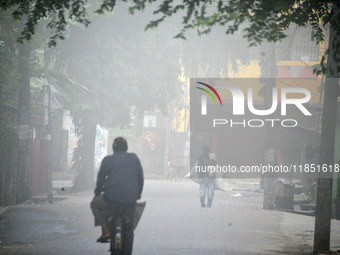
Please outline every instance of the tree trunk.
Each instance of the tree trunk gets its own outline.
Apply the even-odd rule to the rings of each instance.
[[[93,114],[88,111],[82,113],[82,125],[83,125],[81,137],[82,141],[80,152],[81,160],[80,169],[77,170],[79,171],[77,174],[74,186],[74,189],[78,190],[86,190],[94,188],[94,153],[95,147],[96,127],[97,125],[93,118]]]
[[[276,87],[276,43],[268,43],[268,56],[264,56],[264,62],[261,70],[262,72],[261,77],[266,79],[266,88],[265,92],[266,94],[264,97],[267,108],[270,108],[272,104],[272,88]],[[274,205],[275,177],[275,173],[265,173],[263,176],[263,184],[264,192],[263,205],[263,209],[274,209]],[[272,154],[272,161],[268,161],[268,157],[264,156],[264,164],[275,165],[275,158],[276,152],[274,134],[273,128],[267,122],[266,127],[264,146],[264,155]]]
[[[329,44],[329,51],[327,63],[327,68],[325,89],[322,122],[322,126],[320,146],[320,166],[327,165],[328,171],[325,173],[321,172],[319,175],[317,190],[317,199],[315,223],[314,244],[314,253],[328,251],[330,247],[330,232],[332,208],[332,195],[333,173],[329,171],[329,167],[334,165],[334,156],[335,134],[336,126],[337,106],[339,83],[339,79],[335,79],[329,68],[336,68],[337,63],[333,60],[334,46],[339,39],[336,31],[331,25],[330,29]],[[339,12],[336,5],[333,7],[336,15]]]
[[[29,151],[29,135],[30,113],[30,78],[28,64],[28,57],[29,53],[27,45],[19,45],[19,72],[21,75],[19,85],[20,83],[18,98],[18,126],[19,134],[18,151],[17,182],[16,199],[15,203],[20,203],[24,201],[29,198],[30,194],[29,189],[29,174],[30,170]]]

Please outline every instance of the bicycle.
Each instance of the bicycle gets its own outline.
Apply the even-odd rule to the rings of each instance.
[[[124,207],[120,206],[115,208],[111,210],[111,215],[109,218],[109,228],[111,236],[110,241],[110,249],[111,255],[123,255],[123,251],[124,239],[123,240],[124,232],[124,225],[128,224],[129,223],[129,219],[122,216],[122,214]]]
[[[131,208],[129,209],[121,205],[114,205],[108,212],[108,225],[111,237],[110,240],[110,249],[111,255],[124,255],[124,248],[125,242],[124,237],[129,234],[125,232],[128,224],[130,224],[130,217],[127,215],[130,215]],[[133,215],[133,229],[135,229],[141,217],[145,207],[146,203],[145,201],[143,202],[138,202],[133,208],[134,212]]]

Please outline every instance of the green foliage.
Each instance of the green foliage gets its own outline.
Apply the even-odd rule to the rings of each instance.
[[[0,39],[3,43],[0,47],[0,68],[0,149],[5,148],[17,138],[16,123],[16,105],[19,73],[17,68],[18,62],[17,53],[17,49],[15,46],[16,34],[14,31],[18,24],[13,22],[10,18],[9,13],[4,12],[0,17]]]
[[[55,62],[49,72],[59,89],[67,94],[67,107],[73,113],[89,109],[94,113],[93,117],[97,123],[103,126],[118,126],[123,127],[129,125],[133,108],[142,111],[160,110],[164,113],[167,113],[168,102],[176,96],[177,91],[175,82],[180,71],[178,57],[178,46],[168,34],[151,31],[145,34],[142,28],[147,21],[146,17],[141,15],[132,17],[123,12],[117,13],[112,16],[104,18],[95,16],[90,27],[84,29],[72,25],[69,30],[69,36],[67,40],[60,42],[55,51],[53,58]],[[115,24],[109,27],[108,24]]]
[[[338,37],[340,33],[339,26],[340,14],[331,7],[339,1],[333,0],[326,1],[312,0],[299,1],[295,0],[260,0],[232,0],[226,1],[220,0],[216,1],[206,0],[185,0],[179,1],[163,0],[153,12],[156,18],[148,23],[145,28],[146,30],[155,28],[169,17],[177,14],[182,15],[182,27],[175,37],[185,39],[188,30],[195,29],[199,35],[210,33],[214,26],[224,26],[226,34],[233,34],[240,29],[240,25],[247,24],[243,30],[244,36],[249,42],[249,46],[255,46],[260,44],[264,41],[275,42],[279,41],[286,37],[284,32],[292,23],[302,26],[310,25],[317,45],[325,40],[325,35],[322,28],[334,27]],[[74,22],[88,26],[90,22],[88,18],[88,11],[85,7],[86,1],[78,0],[36,1],[23,0],[19,1],[8,1],[0,0],[0,10],[11,10],[13,18],[17,20],[21,19],[25,20],[25,25],[18,38],[20,42],[31,39],[39,20],[48,19],[47,27],[53,32],[49,42],[50,46],[55,45],[58,38],[63,39],[68,24]],[[158,4],[158,0],[136,0],[132,1],[122,0],[121,2],[130,2],[129,13],[133,15],[137,11],[143,11],[150,5]],[[103,14],[107,11],[113,11],[117,4],[117,0],[104,0],[94,13]],[[338,63],[340,59],[340,40],[335,40],[333,44],[335,51],[332,57]],[[321,62],[322,68],[316,71],[319,75],[327,70],[324,57]],[[329,67],[331,73],[340,73],[340,66],[333,69]]]
[[[177,48],[170,36],[152,31],[144,34],[141,23],[147,23],[144,16],[138,16],[130,17],[125,13],[120,12],[108,17],[94,17],[91,26],[85,29],[75,25],[69,27],[67,40],[61,41],[56,48],[50,50],[50,67],[49,72],[50,80],[66,98],[66,108],[70,110],[79,140],[77,149],[73,153],[73,171],[81,176],[85,168],[83,158],[87,150],[91,150],[85,142],[83,131],[87,117],[104,127],[117,127],[124,128],[129,126],[133,116],[155,109],[167,112],[168,102],[174,97],[177,90],[175,84],[179,70]],[[164,37],[169,37],[167,41]],[[134,108],[139,110],[134,112]]]
[[[213,26],[222,26],[226,28],[226,34],[233,34],[240,29],[241,25],[245,24],[246,26],[243,30],[244,36],[249,42],[249,46],[255,46],[260,44],[264,41],[273,42],[279,41],[286,37],[284,31],[288,29],[291,23],[303,27],[310,25],[313,31],[313,35],[317,44],[325,40],[324,28],[334,27],[338,39],[332,42],[332,46],[335,50],[332,57],[336,63],[340,63],[340,31],[339,27],[340,14],[332,7],[339,2],[335,0],[326,1],[310,0],[301,1],[295,0],[263,0],[259,1],[255,0],[232,0],[226,1],[220,0],[216,1],[206,0],[184,0],[176,2],[169,0],[163,0],[153,13],[156,15],[156,19],[149,22],[145,29],[155,28],[168,17],[172,16],[178,12],[184,14],[182,18],[182,30],[174,37],[185,39],[187,31],[195,29],[199,35],[210,33]],[[134,0],[134,5],[129,7],[130,13],[143,10],[149,5],[157,4],[157,0]],[[317,74],[325,73],[327,69],[325,62],[328,51],[326,51],[325,55],[322,59],[321,64],[322,68],[316,71]],[[329,67],[331,74],[340,73],[340,65],[335,68]]]
[[[46,19],[50,20],[46,26],[54,32],[49,42],[49,46],[55,46],[57,38],[64,39],[64,33],[69,22],[73,21],[87,26],[90,22],[87,17],[87,14],[85,6],[86,1],[80,0],[37,1],[28,0],[14,1],[0,0],[0,11],[11,11],[14,20],[24,20],[25,24],[18,39],[22,44],[24,40],[30,40],[35,33],[36,26],[40,20]]]
[[[70,37],[65,41],[60,44],[55,56],[55,63],[54,67],[50,72],[51,77],[57,82],[58,88],[65,92],[67,102],[66,107],[70,110],[74,117],[87,109],[91,111],[96,122],[103,125],[112,123],[113,118],[116,124],[126,125],[129,122],[124,122],[125,119],[129,120],[129,112],[122,96],[121,86],[115,86],[118,83],[116,71],[120,67],[114,57],[116,51],[114,43],[108,43],[108,35],[103,30],[96,27],[97,22],[95,17],[93,26],[85,30],[75,26],[70,26]],[[120,118],[123,114],[126,117]]]

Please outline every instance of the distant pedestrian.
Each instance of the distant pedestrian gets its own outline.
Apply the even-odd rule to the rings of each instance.
[[[207,206],[209,209],[212,205],[212,202],[214,197],[215,187],[215,177],[216,177],[214,173],[209,170],[211,170],[209,166],[215,166],[217,163],[216,159],[210,153],[210,147],[206,145],[206,146],[203,147],[203,154],[198,158],[197,163],[198,168],[200,171],[196,174],[198,174],[198,178],[202,180],[201,181],[199,189],[199,193],[201,205],[201,207],[206,207],[205,201],[205,197],[207,193]]]

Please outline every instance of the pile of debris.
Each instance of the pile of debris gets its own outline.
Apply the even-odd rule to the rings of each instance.
[[[291,212],[304,215],[315,216],[316,205],[312,203],[312,196],[307,196],[303,192],[303,187],[299,183],[295,183],[283,180],[277,180],[275,183],[275,209],[277,210]],[[296,195],[296,197],[293,196]]]

